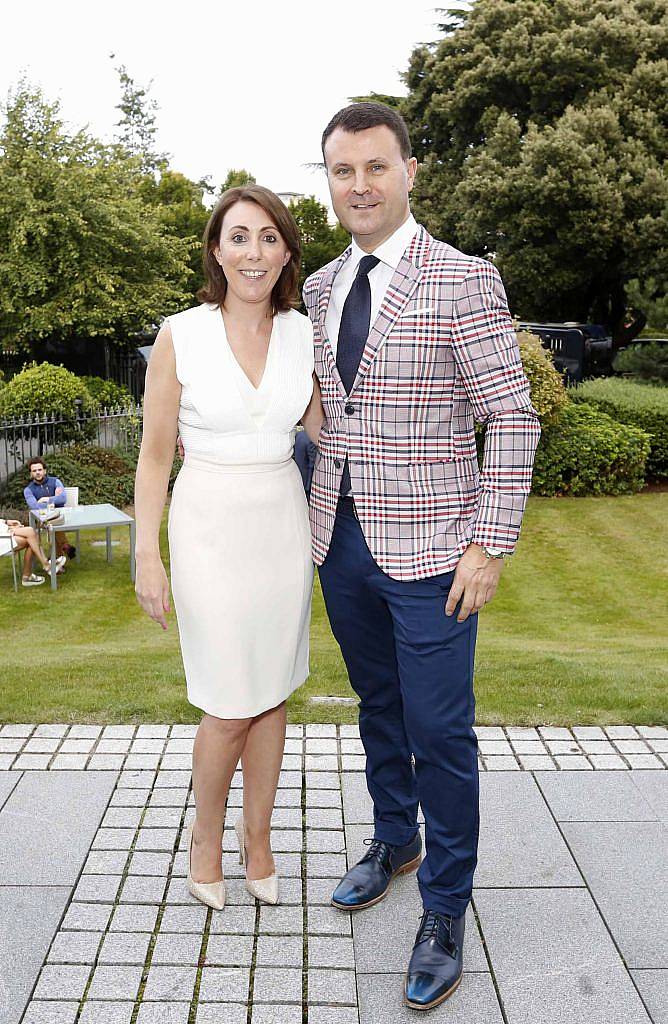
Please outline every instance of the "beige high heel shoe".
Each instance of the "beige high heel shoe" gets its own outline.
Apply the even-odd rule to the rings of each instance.
[[[246,889],[256,898],[261,901],[275,906],[279,901],[277,873],[261,879],[245,879]],[[235,828],[240,848],[239,863],[245,866],[246,858],[245,851],[243,814],[235,822]]]
[[[188,862],[187,887],[190,893],[198,900],[216,910],[224,910],[226,895],[224,878],[219,881],[208,883],[197,882],[192,877],[190,864],[194,821],[188,827]]]

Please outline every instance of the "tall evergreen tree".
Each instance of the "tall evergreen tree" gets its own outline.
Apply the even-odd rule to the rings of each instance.
[[[329,224],[327,207],[319,202],[313,195],[291,204],[289,208],[298,225],[302,244],[302,253],[300,287],[309,275],[322,267],[340,254],[350,244],[350,236],[339,223],[333,226]]]
[[[116,123],[119,130],[117,138],[118,142],[128,154],[137,158],[142,171],[151,175],[167,168],[168,154],[157,152],[155,147],[157,130],[156,116],[158,108],[157,102],[149,95],[152,82],[145,88],[139,87],[130,75],[123,64],[116,68],[119,77],[121,90],[121,99],[116,108],[121,111],[123,117]]]

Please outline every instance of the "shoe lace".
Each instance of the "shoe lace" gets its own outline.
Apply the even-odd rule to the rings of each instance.
[[[382,869],[387,873],[389,869],[390,846],[383,841],[371,838],[363,840],[364,844],[369,846],[367,853],[361,858],[361,862],[365,862],[374,859],[378,862]]]
[[[452,916],[427,909],[421,914],[416,944],[434,938],[445,951],[454,957],[457,952],[457,947],[452,934]]]

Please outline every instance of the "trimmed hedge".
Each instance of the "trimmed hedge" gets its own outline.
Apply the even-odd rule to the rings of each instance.
[[[608,415],[618,422],[637,427],[650,435],[651,445],[647,465],[647,476],[654,479],[668,479],[668,388],[616,378],[602,378],[587,381],[570,391],[573,401],[587,404]]]
[[[640,343],[629,347],[620,352],[614,360],[613,367],[616,373],[625,374],[631,374],[632,376],[651,383],[668,385],[668,345],[662,345],[657,342],[652,342],[644,345]]]
[[[650,439],[645,432],[635,427],[620,424],[604,413],[586,404],[568,404],[563,410],[557,422],[543,431],[536,454],[533,477],[532,492],[542,496],[570,495],[574,496],[597,495],[617,495],[637,492],[643,486],[645,465],[650,449]]]

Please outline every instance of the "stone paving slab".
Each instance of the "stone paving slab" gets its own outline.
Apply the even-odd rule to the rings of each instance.
[[[480,829],[478,861],[474,884],[478,887],[516,886],[521,887],[583,885],[581,876],[531,773],[497,773],[480,776]]]
[[[563,825],[564,832],[590,890],[629,968],[668,968],[668,832],[661,822],[594,822],[590,823],[567,823]]]
[[[668,1024],[668,970],[650,970],[634,970],[630,972],[654,1024]]]
[[[114,787],[115,777],[105,773],[64,772],[43,774],[25,773],[6,801],[0,813],[0,884],[31,885],[74,884],[90,846]]]
[[[259,906],[245,889],[232,826],[243,799],[241,771],[233,776],[223,842],[228,904],[221,914],[200,905],[186,890],[186,827],[195,812],[189,768],[196,726],[72,726],[57,724],[0,727],[0,821],[1,870],[12,876],[10,851],[19,849],[27,878],[44,884],[0,886],[0,901],[10,899],[8,940],[21,964],[10,977],[1,1024],[152,1024],[165,1021],[174,1024],[302,1024],[306,991],[309,1024],[356,1024],[416,1020],[402,1004],[403,979],[421,912],[415,873],[397,877],[386,900],[355,916],[332,909],[329,899],[341,873],[367,849],[361,840],[372,835],[372,810],[366,787],[359,734],[354,726],[290,726],[272,824],[272,843],[281,880],[281,906]],[[467,917],[465,975],[460,988],[430,1018],[484,1024],[529,1024],[667,1021],[663,987],[666,975],[662,860],[668,804],[668,775],[630,759],[651,757],[666,768],[666,731],[659,727],[479,728],[481,780],[481,843],[473,902]],[[22,897],[28,909],[19,912],[33,951],[24,957],[11,901]],[[37,893],[48,893],[54,909],[38,917]],[[632,914],[629,897],[636,898],[636,924],[623,929]]]
[[[652,808],[656,814],[657,818],[665,823],[668,823],[668,777],[661,773],[657,775],[652,771],[647,772],[640,770],[632,773],[631,777],[635,785]]]
[[[42,886],[38,887],[0,886],[0,1020],[5,1024],[12,1024],[20,1018],[69,899],[71,891],[69,886]],[[61,1024],[60,1019],[54,1018],[54,1024]],[[76,1011],[78,1007],[77,1001],[74,1005]]]
[[[582,821],[656,821],[658,817],[657,811],[643,794],[642,786],[638,786],[636,780],[637,772],[622,774],[617,772],[602,771],[591,773],[561,773],[557,774],[537,773],[536,781],[557,822]],[[668,777],[645,772],[644,776],[649,776],[649,788],[654,789],[654,783],[668,783]],[[665,785],[666,798],[668,810],[668,785]]]
[[[521,890],[500,889],[476,892],[475,902],[503,1003],[508,1024],[613,1024],[650,1024],[651,1020],[587,890],[549,889]]]

